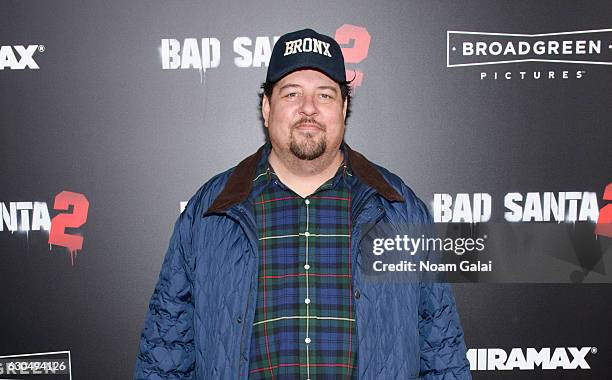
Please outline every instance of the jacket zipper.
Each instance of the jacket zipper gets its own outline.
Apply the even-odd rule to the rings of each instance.
[[[381,219],[384,214],[383,207],[379,205],[372,218],[370,218],[360,225],[366,224],[370,224],[372,226],[366,230],[362,228],[360,232],[359,240],[356,243],[355,249],[359,253],[361,242],[365,234],[367,234],[372,227]],[[374,195],[375,191],[371,190],[370,189],[370,193],[365,196],[358,209],[354,213],[355,217],[351,221],[353,228],[357,226],[357,221],[366,205],[370,202],[371,199]],[[357,304],[355,304],[355,339],[358,343],[358,339],[359,333],[357,323]],[[364,361],[358,361],[357,375],[359,378],[359,363]],[[352,272],[356,266],[352,265],[354,263],[351,263]],[[351,273],[354,282],[354,273]],[[352,287],[355,288],[355,285],[353,281]],[[351,235],[354,233],[351,231]],[[355,262],[356,264],[356,257]]]
[[[246,316],[248,309],[248,304],[247,302],[247,307],[244,313],[243,318],[243,323],[241,335],[241,341],[239,354],[238,358],[237,369],[237,373],[240,379],[240,371],[241,363],[243,352],[245,336],[246,327],[247,321],[248,323]],[[252,285],[252,280],[249,286],[249,296],[248,300],[252,299],[251,298],[253,286]]]
[[[243,312],[243,323],[240,340],[240,349],[237,364],[237,374],[240,379],[241,363],[245,340],[245,335],[248,321],[247,316],[252,295],[253,289],[253,275],[256,275],[258,262],[253,265],[256,265],[254,274],[251,275],[249,286],[249,291],[246,308]],[[236,220],[246,234],[252,249],[257,250],[258,248],[256,241],[256,236],[251,232],[256,230],[255,229],[246,216],[246,211],[238,206],[239,215],[233,215],[228,212],[228,215]],[[255,236],[255,244],[253,241],[253,236]]]

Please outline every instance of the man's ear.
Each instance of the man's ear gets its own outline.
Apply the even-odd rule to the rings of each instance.
[[[344,100],[343,111],[343,119],[346,120],[346,116],[348,103],[348,96],[347,99]]]
[[[270,109],[270,105],[268,97],[264,94],[262,97],[262,102],[261,106],[262,112],[262,116],[264,120],[264,125],[267,129],[268,127],[268,120]]]

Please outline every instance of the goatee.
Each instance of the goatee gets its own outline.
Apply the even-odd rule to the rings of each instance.
[[[327,145],[325,135],[325,127],[313,119],[307,118],[303,118],[294,124],[291,131],[289,149],[298,159],[311,161],[318,158],[326,151]],[[300,145],[296,140],[293,133],[300,124],[316,124],[323,132],[323,134],[317,141],[312,133],[304,133],[304,140]]]

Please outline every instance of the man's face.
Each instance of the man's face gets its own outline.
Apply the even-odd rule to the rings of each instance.
[[[281,156],[291,154],[302,160],[313,160],[328,152],[333,152],[338,150],[344,135],[344,123],[346,112],[346,103],[342,99],[339,85],[324,74],[315,70],[300,70],[288,74],[276,83],[273,89],[271,99],[263,98],[262,111],[264,120],[273,148],[281,153]]]

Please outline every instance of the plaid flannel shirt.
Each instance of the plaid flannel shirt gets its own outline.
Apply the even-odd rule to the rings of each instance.
[[[258,233],[259,255],[258,295],[251,343],[249,379],[354,379],[357,375],[357,346],[355,336],[355,316],[352,295],[350,236],[351,183],[353,179],[346,158],[333,178],[327,181],[308,197],[302,198],[282,183],[267,162],[259,167],[254,182],[265,181],[262,193],[255,198],[255,215]]]

